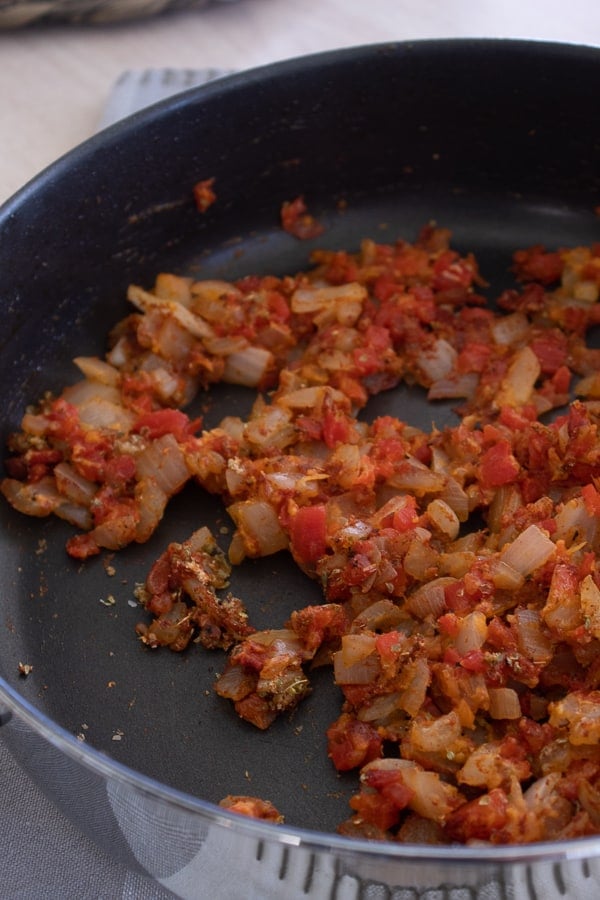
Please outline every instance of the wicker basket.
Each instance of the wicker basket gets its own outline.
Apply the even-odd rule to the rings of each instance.
[[[213,2],[234,2],[234,0],[0,0],[0,29],[13,29],[38,24],[59,23],[92,24],[111,24],[138,18],[152,16],[172,10],[199,9],[207,6]]]

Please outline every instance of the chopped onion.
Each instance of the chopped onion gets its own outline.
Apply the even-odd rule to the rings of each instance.
[[[417,718],[413,720],[410,730],[410,743],[419,750],[429,753],[445,752],[461,736],[462,728],[459,717],[455,711],[450,712],[432,719]]]
[[[55,511],[60,504],[64,503],[64,499],[58,492],[54,478],[47,476],[31,484],[25,484],[15,479],[9,478],[3,479],[0,486],[4,496],[15,509],[24,514],[37,517],[45,517]]]
[[[256,673],[250,672],[240,665],[231,665],[220,675],[215,685],[215,690],[218,695],[222,697],[236,702],[242,699],[255,690],[257,679]]]
[[[83,531],[87,531],[93,526],[93,521],[89,510],[86,506],[82,506],[75,503],[66,502],[58,505],[54,510],[54,514],[58,517],[63,519],[74,525]]]
[[[346,397],[342,392],[327,386],[319,385],[309,387],[299,388],[280,395],[277,402],[286,407],[297,410],[302,409],[310,410],[321,409],[326,398],[335,406],[345,409],[348,407],[348,401]]]
[[[536,382],[541,372],[541,368],[538,358],[531,348],[526,346],[516,353],[500,386],[495,401],[497,408],[506,406],[519,408],[529,402]]]
[[[425,376],[427,380],[434,383],[446,377],[452,370],[455,365],[458,353],[447,340],[440,338],[434,342],[434,344],[421,352],[418,358],[418,364],[420,369]]]
[[[190,306],[191,294],[191,286],[192,282],[191,278],[178,276],[174,274],[161,272],[157,275],[154,287],[154,292],[157,297],[164,299],[173,300],[186,306]]]
[[[453,511],[460,522],[466,522],[469,516],[470,508],[469,498],[466,492],[455,478],[450,476],[446,481],[446,485],[440,496],[440,500],[444,501]]]
[[[204,339],[204,345],[209,352],[217,356],[228,356],[235,353],[240,353],[249,347],[248,341],[242,336],[223,336],[221,337],[216,336]]]
[[[428,400],[435,400],[461,398],[470,399],[474,394],[479,382],[479,376],[475,373],[466,373],[459,375],[454,375],[444,378],[440,378],[433,382],[430,387],[427,394]]]
[[[592,399],[596,399],[600,398],[600,372],[596,371],[579,380],[574,389],[576,395]]]
[[[542,628],[542,620],[539,612],[535,609],[519,608],[514,613],[514,625],[517,636],[518,646],[522,654],[535,663],[541,665],[546,665],[551,661],[554,651],[553,643]]]
[[[463,656],[472,651],[480,649],[486,640],[488,631],[486,617],[483,612],[476,610],[463,617],[460,621],[460,626],[455,638],[454,645],[458,653]]]
[[[363,685],[370,684],[376,680],[381,673],[381,669],[379,661],[376,655],[373,655],[357,662],[347,665],[343,662],[341,650],[333,654],[334,674],[336,684],[341,685]]]
[[[58,491],[74,503],[88,507],[97,489],[97,485],[93,482],[83,477],[68,462],[61,462],[54,467],[54,474]]]
[[[171,496],[180,490],[190,477],[190,473],[185,461],[185,457],[174,436],[168,433],[153,441],[139,454],[136,461],[139,480],[146,478],[153,479],[167,496]]]
[[[394,603],[390,600],[384,598],[375,602],[362,611],[353,621],[351,632],[356,633],[366,630],[373,632],[391,631],[397,625],[402,621],[403,615],[402,610]]]
[[[488,687],[489,701],[489,714],[493,719],[500,720],[506,719],[507,720],[519,719],[522,714],[521,706],[518,695],[515,690],[507,687],[502,687],[496,688]]]
[[[110,550],[119,550],[135,540],[138,519],[137,514],[137,510],[129,509],[118,517],[110,517],[105,521],[96,526],[91,532],[91,535],[98,546]]]
[[[403,672],[403,681],[409,682],[401,695],[400,705],[409,715],[414,717],[422,708],[425,702],[427,694],[427,690],[431,681],[431,674],[427,660],[423,657],[419,657],[413,661],[407,663]]]
[[[298,288],[294,293],[291,300],[292,311],[299,314],[320,313],[315,318],[316,325],[322,326],[332,321],[338,321],[341,325],[350,326],[354,324],[362,311],[363,305],[368,295],[365,286],[356,283],[322,287],[306,287]]]
[[[523,507],[523,501],[520,489],[515,485],[503,485],[497,489],[488,510],[487,520],[488,528],[492,534],[496,534],[500,533],[504,534],[505,523],[513,521],[514,515]],[[509,526],[512,532],[515,526]]]
[[[404,558],[404,568],[406,572],[418,581],[424,581],[430,579],[432,572],[436,571],[439,558],[439,552],[430,544],[431,534],[421,527],[414,529],[414,538],[411,542]]]
[[[399,464],[396,471],[388,478],[388,483],[399,490],[410,492],[420,496],[429,493],[439,493],[446,487],[446,477],[442,474],[434,472],[414,457],[408,457]]]
[[[336,479],[339,485],[345,490],[350,490],[356,484],[363,465],[363,457],[361,448],[356,444],[341,443],[336,448],[330,460],[336,471]]]
[[[499,756],[499,746],[497,742],[484,742],[471,752],[463,766],[457,774],[457,782],[475,787],[492,789],[500,785],[505,776],[505,766]]]
[[[153,477],[145,477],[138,482],[135,489],[135,498],[139,511],[139,520],[136,527],[135,540],[139,543],[146,542],[156,529],[163,516],[168,498],[165,492]]]
[[[361,721],[366,722],[376,722],[381,724],[391,717],[401,709],[399,703],[401,694],[397,692],[393,692],[375,698],[373,701],[360,707],[357,714],[357,718]]]
[[[199,281],[194,281],[191,287],[191,307],[193,312],[212,323],[216,323],[222,320],[224,312],[224,299],[229,297],[238,300],[242,297],[241,291],[231,283],[223,280],[215,279],[206,279]]]
[[[568,694],[561,700],[549,703],[549,722],[554,728],[568,729],[568,739],[571,745],[584,746],[597,745],[600,741],[600,694],[596,691],[592,691],[587,694],[575,691]]]
[[[501,555],[501,560],[525,577],[529,575],[549,560],[555,554],[556,546],[544,532],[536,525],[532,524],[521,533],[514,541],[503,548]]]
[[[37,436],[45,435],[48,431],[50,425],[50,421],[46,416],[41,414],[25,413],[21,422],[21,429],[27,434]]]
[[[594,546],[598,535],[598,517],[589,513],[586,508],[583,498],[577,497],[564,503],[564,504],[555,517],[556,529],[554,536],[554,540],[562,540],[569,546],[585,541],[589,546]]]
[[[445,589],[448,585],[456,582],[456,578],[446,576],[437,578],[427,582],[420,586],[407,597],[405,603],[405,608],[419,619],[424,619],[428,616],[432,616],[435,620],[445,611]]]
[[[296,436],[296,429],[292,421],[292,416],[289,410],[275,404],[271,407],[265,406],[260,415],[251,418],[246,425],[244,432],[244,438],[256,447],[267,451],[271,449],[278,449],[282,450],[293,442]]]
[[[407,805],[419,815],[442,824],[459,802],[460,796],[457,789],[453,786],[442,781],[437,773],[424,770],[419,764],[408,760],[392,758],[376,759],[368,764],[361,769],[361,777],[368,785],[368,774],[372,771],[384,771],[388,773],[397,772],[399,783],[408,787],[412,795]]]
[[[230,505],[227,510],[233,520],[242,539],[246,555],[252,557],[260,557],[270,555],[287,548],[289,543],[288,538],[280,524],[275,509],[268,503],[262,500],[244,500]]]
[[[520,342],[527,338],[530,326],[529,322],[525,314],[521,312],[516,312],[509,315],[502,316],[498,318],[492,323],[491,330],[494,341],[498,344],[515,346]]]
[[[188,331],[196,338],[202,338],[214,335],[212,327],[200,317],[191,312],[188,308],[173,300],[157,297],[137,286],[130,285],[127,295],[130,302],[140,310],[146,312],[157,310],[166,315],[171,315]]]
[[[91,381],[95,381],[115,387],[119,384],[120,374],[114,366],[96,357],[75,357],[74,362],[86,378]]]
[[[336,684],[370,684],[382,673],[378,655],[375,650],[376,639],[374,635],[357,633],[342,636],[341,650],[333,654],[334,672]]]
[[[452,508],[442,499],[436,498],[427,505],[427,514],[432,525],[448,539],[453,540],[457,537],[460,529],[460,523],[458,517]]]
[[[600,590],[593,579],[592,575],[587,575],[583,580],[581,584],[580,595],[581,611],[584,617],[587,629],[596,639],[600,639]]]
[[[522,587],[525,580],[524,576],[511,565],[508,564],[505,559],[496,558],[489,561],[489,573],[495,587],[501,590],[515,591]]]
[[[104,428],[125,433],[131,429],[135,420],[135,415],[121,405],[121,399],[119,391],[111,385],[97,381],[92,381],[85,379],[66,388],[63,392],[63,399],[77,408],[80,420],[91,427]]]
[[[264,348],[256,346],[248,346],[242,350],[232,353],[226,358],[223,379],[228,383],[241,385],[249,387],[257,387],[264,378],[273,364],[274,360],[272,353]]]
[[[252,641],[269,647],[273,646],[281,653],[299,654],[303,649],[303,644],[296,632],[288,628],[280,629],[268,629],[252,633]]]

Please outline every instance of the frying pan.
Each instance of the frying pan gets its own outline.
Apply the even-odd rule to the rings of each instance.
[[[600,93],[600,52],[586,47],[514,41],[460,40],[375,45],[320,54],[241,73],[170,99],[103,132],[44,171],[0,210],[0,287],[3,316],[0,362],[2,441],[17,427],[26,405],[76,379],[72,356],[102,354],[109,327],[129,312],[124,296],[129,282],[149,286],[159,270],[232,279],[247,273],[286,273],[305,268],[314,246],[355,249],[362,238],[413,240],[431,219],[452,230],[455,248],[474,251],[495,292],[510,284],[511,251],[540,242],[550,248],[596,241],[600,235],[600,129],[591,104]],[[243,721],[211,689],[224,657],[193,646],[181,655],[143,648],[134,632],[144,613],[133,601],[134,588],[169,541],[183,540],[204,523],[223,539],[228,517],[219,502],[192,485],[173,500],[158,531],[148,543],[79,563],[63,551],[71,527],[56,520],[31,520],[1,504],[0,732],[19,762],[84,831],[126,864],[144,869],[180,897],[404,897],[444,886],[462,888],[472,896],[518,884],[532,896],[577,885],[579,896],[597,896],[595,860],[600,854],[600,839],[519,847],[421,847],[351,841],[335,834],[336,825],[349,816],[348,798],[356,789],[355,777],[336,774],[326,759],[325,730],[339,712],[339,693],[325,670],[312,674],[314,693],[289,717],[282,717],[264,734]],[[233,574],[232,592],[244,598],[255,627],[281,626],[294,608],[321,600],[318,589],[283,554],[243,563]],[[453,420],[448,406],[427,407],[418,393],[401,389],[370,400],[367,416],[388,412],[427,428]],[[300,242],[279,228],[280,204],[301,194],[326,230],[318,239]],[[250,794],[270,799],[285,816],[285,826],[271,826],[227,813],[215,805],[225,794]],[[221,386],[199,400],[209,428],[225,414],[245,414],[254,398],[246,389]],[[202,215],[193,204],[192,185],[214,177],[218,201]],[[19,673],[19,662],[33,667],[28,678]]]

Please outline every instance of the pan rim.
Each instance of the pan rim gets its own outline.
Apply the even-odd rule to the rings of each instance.
[[[202,817],[210,824],[233,829],[255,839],[321,852],[348,854],[366,859],[422,864],[430,862],[447,863],[457,866],[467,864],[526,864],[584,859],[600,855],[600,837],[596,836],[523,845],[499,845],[491,847],[437,846],[370,841],[283,825],[274,826],[229,812],[209,802],[171,787],[129,767],[83,743],[29,702],[0,675],[0,701],[37,733],[72,759],[103,777],[114,779],[140,792]],[[488,47],[518,53],[535,52],[550,57],[561,56],[588,59],[600,65],[600,48],[582,44],[541,40],[502,38],[450,38],[401,41],[367,44],[303,55],[227,75],[214,82],[191,88],[174,97],[163,100],[112,125],[70,150],[36,175],[0,206],[0,228],[15,215],[48,180],[64,177],[72,165],[80,165],[98,150],[112,147],[143,122],[148,124],[185,107],[197,97],[212,98],[216,93],[235,92],[239,85],[300,75],[317,64],[332,65],[336,63],[399,50],[434,53]]]

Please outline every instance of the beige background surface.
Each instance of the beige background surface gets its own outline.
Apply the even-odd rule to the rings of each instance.
[[[175,13],[115,26],[93,27],[55,26],[0,33],[0,202],[8,197],[45,166],[94,132],[112,85],[122,71],[156,66],[195,68],[210,66],[240,69],[321,50],[379,41],[441,37],[512,37],[557,40],[600,45],[600,3],[596,0],[535,0],[529,4],[517,0],[326,0],[239,0],[233,3],[216,3],[206,9]]]
[[[244,69],[277,60],[338,47],[385,41],[448,37],[506,37],[562,41],[600,46],[600,0],[405,0],[240,0],[236,3],[217,3],[205,10],[172,14],[119,26],[95,27],[52,26],[16,32],[0,32],[0,204],[56,158],[95,132],[113,84],[124,70],[164,67]],[[0,819],[0,855],[3,861],[1,897],[41,900],[78,896],[79,900],[163,900],[174,895],[116,864],[95,847],[55,810],[11,759],[0,737],[0,785],[2,792]],[[591,115],[595,115],[596,98],[590,98]]]

